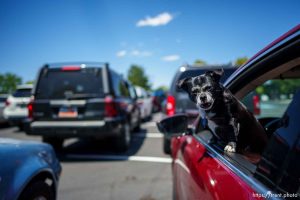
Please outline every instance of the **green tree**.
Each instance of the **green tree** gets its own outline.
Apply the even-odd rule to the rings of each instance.
[[[17,85],[21,84],[22,82],[22,81],[21,77],[20,77],[15,74],[9,73],[5,73],[7,74],[0,74],[0,93],[11,93],[16,90]]]
[[[168,91],[168,87],[163,85],[158,87],[154,90],[164,90],[162,91],[166,92]]]
[[[238,57],[234,62],[235,65],[237,66],[241,66],[247,62],[248,60],[248,58],[246,57]]]
[[[194,65],[202,66],[208,64],[206,62],[200,59],[196,59],[194,63]]]
[[[150,86],[149,80],[144,71],[143,67],[142,67],[138,65],[131,65],[131,66],[128,72],[128,77],[127,77],[130,82],[134,85],[139,86],[147,90],[150,90],[151,88],[151,84]]]
[[[29,80],[31,81],[26,81],[25,84],[34,84],[34,80]]]

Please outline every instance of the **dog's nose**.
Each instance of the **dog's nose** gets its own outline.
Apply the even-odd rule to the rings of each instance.
[[[200,100],[203,101],[205,101],[207,99],[205,94],[201,94],[200,96]]]

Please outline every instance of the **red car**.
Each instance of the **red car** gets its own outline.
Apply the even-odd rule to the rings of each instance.
[[[257,154],[250,152],[244,154],[236,153],[223,153],[224,146],[217,143],[210,143],[212,135],[210,130],[201,128],[198,118],[192,127],[188,127],[187,116],[183,114],[176,115],[162,120],[157,125],[160,131],[168,135],[172,135],[171,148],[173,179],[173,191],[174,199],[214,199],[218,200],[239,199],[263,199],[300,198],[300,90],[300,25],[298,25],[258,53],[239,69],[226,81],[225,85],[235,96],[241,100],[249,93],[254,91],[259,93],[262,97],[261,106],[262,115],[257,120],[262,124],[269,139],[262,154]]]

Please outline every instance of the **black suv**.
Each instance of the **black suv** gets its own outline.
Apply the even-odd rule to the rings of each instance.
[[[131,131],[139,129],[140,125],[140,112],[136,100],[137,99],[135,91],[131,84],[120,75],[111,69],[107,63],[64,63],[60,64],[48,64],[41,68],[33,92],[33,96],[31,101],[28,106],[29,116],[25,130],[28,135],[39,135],[43,137],[43,141],[49,143],[56,149],[61,149],[64,139],[74,137],[90,137],[98,139],[109,137],[113,138],[116,150],[121,151],[126,151],[130,145],[131,135]]]
[[[189,99],[188,94],[181,89],[177,89],[177,85],[178,81],[187,77],[192,77],[200,75],[205,73],[206,71],[211,70],[223,68],[225,73],[221,79],[222,83],[238,68],[232,65],[212,65],[202,66],[184,65],[179,68],[172,81],[168,93],[167,98],[164,104],[164,111],[167,116],[171,116],[180,113],[184,113],[188,115],[191,124],[199,114],[199,110],[196,106],[196,104]],[[163,145],[163,149],[166,154],[170,154],[170,138],[164,135]]]

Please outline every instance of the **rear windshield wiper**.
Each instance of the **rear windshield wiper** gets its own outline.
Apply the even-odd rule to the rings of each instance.
[[[66,99],[70,100],[75,99],[86,99],[98,97],[100,95],[94,94],[73,94],[71,95],[66,95]]]

